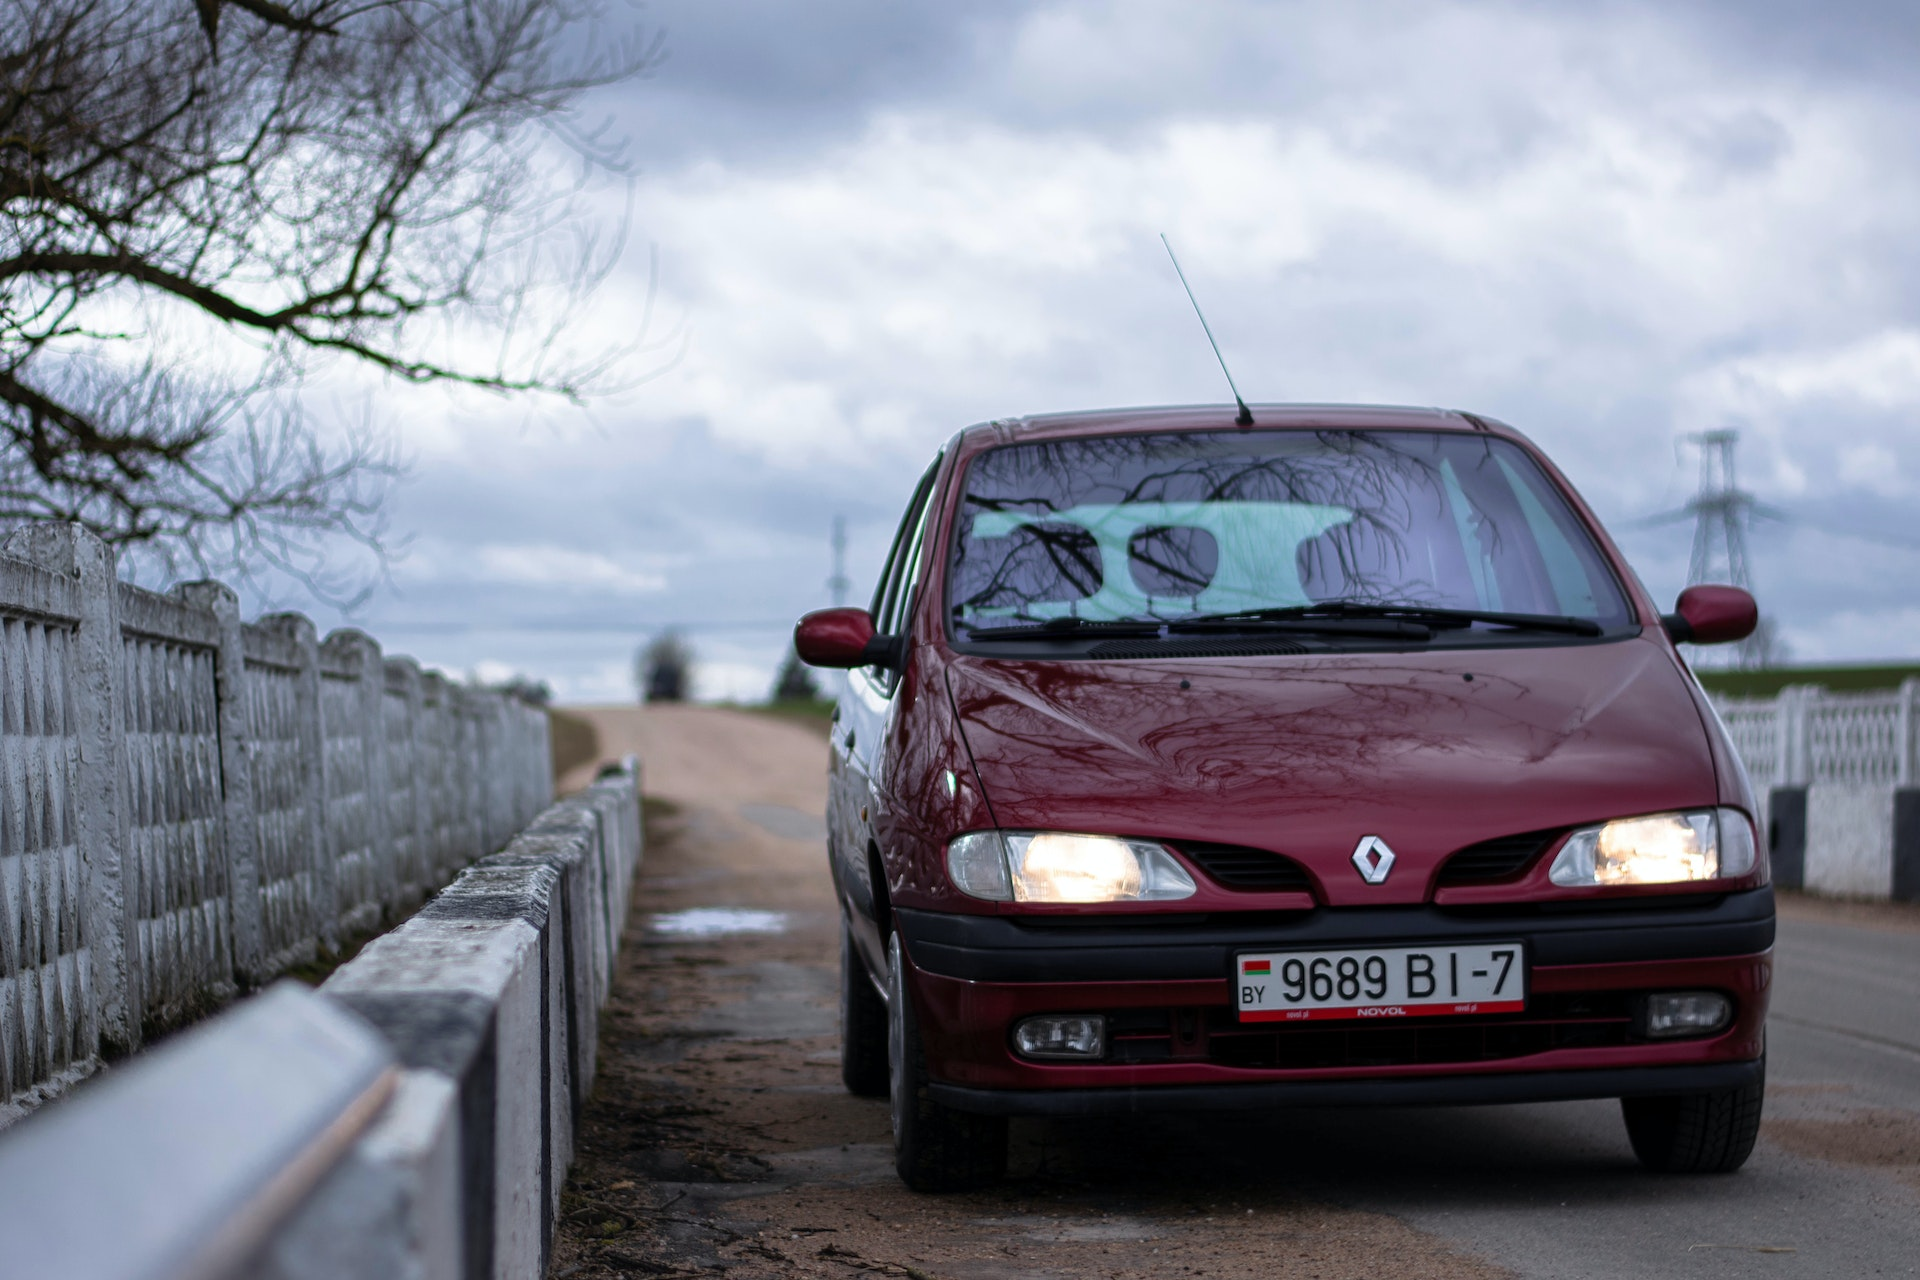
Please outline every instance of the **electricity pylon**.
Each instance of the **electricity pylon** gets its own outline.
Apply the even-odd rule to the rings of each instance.
[[[1734,429],[1717,429],[1688,437],[1701,451],[1700,487],[1684,511],[1694,517],[1695,525],[1687,584],[1722,582],[1752,591],[1746,536],[1747,523],[1756,504],[1753,495],[1737,487],[1734,450],[1739,435]]]
[[[1747,534],[1754,515],[1781,518],[1781,514],[1758,502],[1752,493],[1738,487],[1735,460],[1738,431],[1722,428],[1690,435],[1687,439],[1701,450],[1700,486],[1694,497],[1679,511],[1655,518],[1648,523],[1692,517],[1695,526],[1686,585],[1716,582],[1734,585],[1753,593]],[[1786,658],[1771,617],[1763,615],[1754,634],[1734,647],[1732,666],[1752,669],[1775,665]]]

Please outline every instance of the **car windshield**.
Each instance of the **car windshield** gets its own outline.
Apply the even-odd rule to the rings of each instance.
[[[1205,615],[1342,604],[1548,615],[1589,619],[1606,628],[1630,622],[1626,600],[1590,535],[1525,451],[1508,441],[1476,433],[1400,431],[1233,431],[1076,438],[1001,446],[972,460],[961,505],[947,588],[951,616],[967,631],[1058,620],[1165,622]]]

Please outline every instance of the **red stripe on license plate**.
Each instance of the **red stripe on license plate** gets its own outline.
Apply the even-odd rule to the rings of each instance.
[[[1244,1022],[1291,1022],[1321,1020],[1389,1020],[1412,1017],[1524,1012],[1525,1000],[1512,1001],[1360,1006],[1329,1008],[1242,1010],[1239,1018]]]

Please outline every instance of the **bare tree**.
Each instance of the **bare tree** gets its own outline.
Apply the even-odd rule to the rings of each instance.
[[[0,520],[73,519],[169,568],[280,569],[329,590],[324,548],[344,537],[382,548],[381,503],[399,462],[373,423],[321,430],[303,411],[299,391],[330,366],[372,367],[397,380],[580,397],[613,356],[554,341],[581,295],[601,279],[620,249],[588,207],[593,174],[620,166],[617,144],[581,125],[581,98],[647,67],[658,46],[611,29],[597,0],[0,0]]]

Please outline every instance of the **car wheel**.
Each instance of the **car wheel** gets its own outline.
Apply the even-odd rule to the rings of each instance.
[[[890,938],[887,1031],[891,1105],[897,1171],[904,1182],[914,1191],[931,1192],[963,1189],[987,1185],[1004,1175],[1007,1157],[1007,1119],[958,1111],[931,1099],[917,1018],[904,979],[905,960],[897,933]]]
[[[1622,1099],[1623,1114],[1632,1148],[1640,1162],[1651,1170],[1675,1173],[1726,1173],[1738,1169],[1750,1156],[1760,1127],[1764,1092],[1764,1058],[1759,1080],[1738,1088],[1689,1095]]]
[[[841,1060],[843,1084],[854,1096],[878,1098],[889,1095],[888,1017],[886,1005],[876,990],[844,922],[841,931],[840,1013],[842,1039]]]

